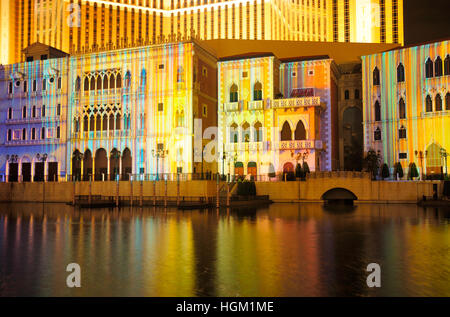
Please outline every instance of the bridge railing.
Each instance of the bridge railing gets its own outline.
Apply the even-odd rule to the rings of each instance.
[[[315,178],[348,178],[371,179],[371,174],[367,172],[342,171],[327,171],[323,172],[314,172],[307,174],[307,179],[310,178],[314,179]]]

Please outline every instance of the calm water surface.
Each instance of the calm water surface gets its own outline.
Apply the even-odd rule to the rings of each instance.
[[[326,210],[321,204],[273,204],[269,208],[246,212],[204,211],[181,212],[159,209],[85,210],[81,211],[65,205],[19,204],[2,204],[0,208],[0,296],[432,296],[450,296],[450,210],[429,208],[425,209],[409,205],[361,205],[349,210]],[[366,287],[367,265],[371,262],[380,263],[382,272],[382,286],[379,290]],[[66,288],[66,265],[74,262],[80,264],[82,286],[79,290]]]

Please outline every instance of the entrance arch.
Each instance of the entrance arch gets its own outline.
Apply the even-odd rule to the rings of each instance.
[[[438,144],[434,143],[429,146],[428,146],[426,154],[426,173],[427,175],[440,174],[442,171],[442,162],[440,152],[441,147]]]
[[[242,176],[244,175],[244,166],[242,162],[236,162],[235,165],[235,175]]]
[[[353,204],[354,201],[358,199],[356,195],[354,193],[347,189],[343,188],[334,188],[327,191],[322,195],[321,199],[325,201],[327,204],[332,203],[336,203]]]
[[[93,162],[91,150],[87,149],[84,154],[83,163],[83,180],[85,181],[89,181],[91,176],[92,176],[92,162]]]
[[[103,173],[105,176],[105,180],[107,176],[107,153],[105,149],[101,148],[96,151],[95,158],[95,180],[100,182],[103,178]]]
[[[247,174],[252,176],[256,178],[257,176],[257,163],[255,162],[248,162],[247,170]]]
[[[116,176],[120,174],[119,173],[120,152],[116,149],[115,148],[111,151],[110,156],[110,180],[116,180]]]
[[[122,160],[122,180],[129,180],[129,175],[132,174],[132,162],[131,151],[127,148],[126,148],[123,153]]]

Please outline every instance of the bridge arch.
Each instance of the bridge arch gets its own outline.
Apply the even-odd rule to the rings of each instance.
[[[347,189],[339,187],[338,187],[327,190],[320,198],[328,203],[339,202],[349,202],[353,203],[353,201],[358,200],[358,197],[351,191]]]

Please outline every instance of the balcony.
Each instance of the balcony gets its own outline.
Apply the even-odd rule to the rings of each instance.
[[[310,149],[314,149],[319,150],[323,149],[323,144],[322,140],[293,140],[291,141],[282,141],[277,144],[279,150],[295,150]]]
[[[263,110],[264,108],[264,101],[262,100],[259,100],[255,101],[249,101],[248,104],[248,110]]]
[[[320,97],[303,97],[301,98],[297,98],[277,99],[273,100],[272,104],[272,108],[288,108],[303,107],[316,106],[320,106]]]
[[[225,147],[226,152],[247,151],[258,151],[269,150],[270,148],[270,143],[271,142],[268,141],[264,142],[252,142],[232,143],[227,143]]]
[[[240,111],[239,102],[230,102],[228,103],[224,103],[224,111],[227,112]]]

